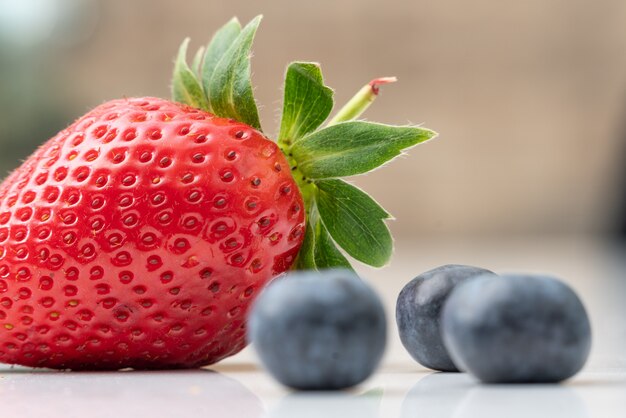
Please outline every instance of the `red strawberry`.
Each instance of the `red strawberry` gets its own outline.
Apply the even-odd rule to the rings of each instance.
[[[284,111],[277,145],[262,134],[250,83],[249,52],[259,17],[242,29],[235,19],[218,31],[210,45],[196,56],[192,70],[185,62],[187,41],[181,48],[174,73],[173,94],[176,103],[154,98],[114,100],[97,107],[43,145],[0,185],[0,362],[56,368],[93,369],[193,367],[213,363],[244,348],[245,317],[252,299],[271,278],[295,265],[301,268],[351,267],[336,245],[358,260],[376,266],[384,265],[391,253],[391,237],[383,221],[390,216],[366,194],[337,177],[364,173],[390,160],[406,148],[435,136],[424,128],[390,126],[349,120],[356,118],[374,98],[385,79],[375,80],[355,96],[324,128],[319,128],[332,110],[332,91],[324,85],[318,64],[292,63],[287,70]]]
[[[304,215],[302,200],[285,159],[275,144],[249,126],[158,98],[115,100],[99,106],[46,143],[0,187],[0,254],[0,319],[4,325],[0,358],[3,362],[59,368],[91,368],[148,367],[165,364],[176,368],[207,364],[239,351],[244,345],[244,320],[250,298],[272,277],[290,267],[302,240]]]

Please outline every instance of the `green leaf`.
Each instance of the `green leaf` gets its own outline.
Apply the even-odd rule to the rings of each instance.
[[[333,108],[333,90],[324,85],[323,78],[319,63],[295,62],[289,65],[285,78],[283,112],[278,140],[289,143],[317,129],[327,118]]]
[[[190,38],[186,38],[180,46],[175,65],[172,83],[172,96],[174,101],[205,110],[208,110],[208,103],[200,83],[189,67],[186,61],[187,50]]]
[[[435,132],[424,128],[416,127],[401,127],[362,121],[351,121],[330,126],[303,137],[292,146],[291,151],[298,165],[299,170],[306,176],[312,179],[321,179],[348,176],[364,173],[372,170],[401,154],[402,150],[428,140],[436,136]]]
[[[354,258],[371,266],[380,267],[387,263],[391,255],[393,246],[392,238],[384,220],[390,218],[389,214],[374,201],[369,195],[357,188],[341,180],[334,179],[332,180],[323,180],[316,182],[318,188],[317,205],[322,222],[336,243]]]
[[[192,62],[191,69],[194,74],[199,78],[201,75],[202,63],[204,56],[205,48],[201,47],[196,53]]]
[[[208,82],[208,96],[211,109],[217,116],[231,118],[249,125],[260,130],[260,123],[257,109],[253,94],[250,76],[250,51],[256,31],[262,16],[258,16],[246,25],[228,49],[223,54],[215,66]],[[211,53],[213,51],[207,51],[207,56]]]
[[[208,98],[210,95],[209,84],[215,68],[222,57],[230,47],[241,32],[241,27],[240,23],[236,17],[234,17],[217,31],[214,35],[206,48],[206,51],[204,55],[204,61],[202,65],[202,81],[204,89]]]
[[[337,248],[335,244],[332,240],[328,232],[322,223],[318,221],[318,232],[314,255],[315,262],[317,269],[336,268],[346,268],[352,270],[351,264]]]
[[[307,219],[305,237],[296,262],[296,267],[301,270],[312,269],[339,268],[353,269],[350,263],[338,249],[320,220],[315,204],[313,203],[310,208]]]

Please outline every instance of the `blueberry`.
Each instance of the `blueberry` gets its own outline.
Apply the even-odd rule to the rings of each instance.
[[[325,390],[340,389],[356,385],[366,379],[374,370],[382,357],[386,342],[386,323],[383,305],[374,291],[351,270],[336,270],[292,272],[270,284],[259,296],[253,305],[249,320],[248,339],[252,342],[263,365],[277,380],[289,387],[306,390]]]
[[[449,297],[444,307],[442,317],[442,327],[444,342],[454,361],[461,369],[468,371],[482,381],[492,383],[558,382],[572,376],[582,368],[589,354],[591,343],[591,331],[588,316],[580,300],[571,288],[556,279],[544,276],[522,275],[506,275],[502,276],[481,276],[458,286]]]
[[[440,314],[443,304],[454,287],[461,282],[481,274],[495,274],[487,270],[476,267],[460,265],[444,265],[421,274],[406,285],[399,294],[396,306],[396,317],[400,338],[404,346],[412,357],[419,363],[428,368],[443,371],[458,371],[446,349],[441,338],[440,323]]]

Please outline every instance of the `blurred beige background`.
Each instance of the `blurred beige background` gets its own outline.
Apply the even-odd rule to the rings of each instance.
[[[327,83],[336,90],[337,104],[343,104],[362,84],[377,76],[398,75],[399,83],[388,86],[366,115],[369,120],[391,123],[420,123],[441,133],[439,139],[417,148],[385,169],[355,180],[370,192],[398,219],[391,225],[398,237],[431,236],[470,236],[560,234],[590,234],[610,232],[619,221],[626,134],[622,116],[626,110],[626,2],[619,0],[574,0],[478,1],[445,0],[376,2],[368,0],[298,2],[294,1],[205,1],[106,0],[84,2],[83,14],[74,23],[81,38],[71,45],[43,47],[35,78],[54,85],[46,100],[50,109],[65,109],[62,126],[96,104],[115,97],[145,95],[168,96],[172,59],[182,38],[191,36],[193,49],[206,42],[215,29],[236,14],[243,22],[262,12],[265,17],[254,44],[253,77],[264,129],[269,135],[277,130],[282,96],[281,85],[285,66],[292,60],[321,61]],[[12,140],[0,134],[0,147]],[[19,129],[28,129],[32,122],[21,124]],[[47,139],[36,137],[34,144]]]

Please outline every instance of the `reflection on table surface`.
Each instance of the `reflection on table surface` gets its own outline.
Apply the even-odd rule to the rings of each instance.
[[[440,417],[488,417],[492,416],[523,417],[535,417],[539,416],[554,417],[562,416],[571,418],[588,417],[585,405],[576,390],[566,385],[486,385],[476,384],[466,375],[434,373],[418,381],[411,389],[404,398],[401,417],[431,416]]]
[[[260,399],[236,379],[214,371],[204,369],[180,371],[154,372],[55,372],[51,371],[33,372],[23,369],[13,369],[0,374],[0,399],[5,400],[0,416],[27,417],[141,417],[146,416],[167,417],[218,416],[244,418],[261,416],[264,410]]]
[[[251,365],[220,372],[201,370],[158,372],[58,372],[3,368],[0,372],[0,397],[3,401],[1,417],[95,417],[158,417],[299,418],[343,418],[482,417],[551,417],[621,417],[626,391],[626,371],[581,374],[567,383],[558,385],[482,385],[464,373],[403,372],[383,370],[363,385],[350,391],[338,392],[291,392],[279,386],[265,373]]]

